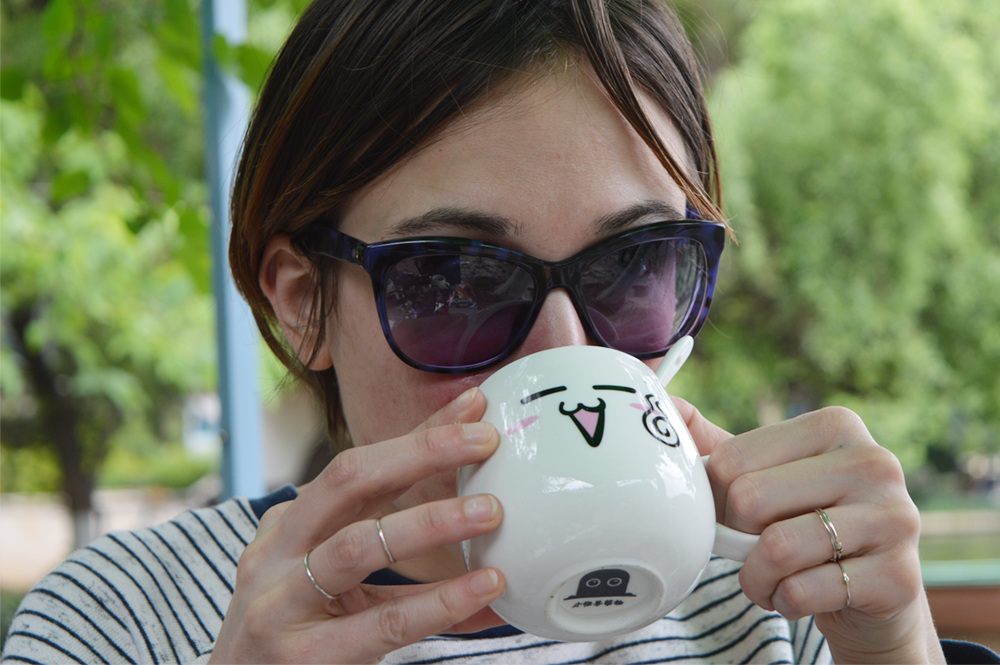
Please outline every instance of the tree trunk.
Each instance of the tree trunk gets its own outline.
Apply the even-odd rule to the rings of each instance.
[[[79,435],[80,417],[78,401],[64,384],[66,380],[49,367],[41,353],[31,349],[26,342],[25,334],[31,319],[31,311],[19,310],[11,314],[10,321],[16,347],[23,360],[39,404],[39,420],[49,444],[53,446],[58,460],[70,512],[73,517],[75,546],[80,547],[89,543],[93,536],[91,495],[94,485],[94,470],[97,465],[86,465],[84,458],[84,442]]]

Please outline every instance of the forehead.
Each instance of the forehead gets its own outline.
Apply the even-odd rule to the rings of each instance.
[[[616,109],[590,69],[584,65],[511,85],[447,126],[437,137],[350,200],[341,215],[341,230],[367,241],[385,239],[397,223],[442,207],[474,210],[509,220],[515,232],[507,245],[523,248],[545,246],[557,235],[569,242],[592,242],[595,220],[643,201],[661,201],[684,211],[684,195],[653,154]],[[664,111],[644,95],[639,98],[663,140],[683,165],[691,164],[678,133]]]

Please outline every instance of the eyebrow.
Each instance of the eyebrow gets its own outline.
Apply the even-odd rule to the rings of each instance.
[[[662,221],[685,221],[685,214],[672,205],[663,201],[649,200],[628,207],[622,210],[611,213],[598,220],[595,226],[595,234],[601,236],[611,235],[632,225],[636,222],[647,217],[658,217]]]
[[[476,210],[457,207],[442,207],[433,209],[423,214],[400,221],[388,229],[386,237],[401,237],[417,235],[436,228],[445,227],[483,233],[495,237],[503,237],[520,234],[519,224],[505,217]],[[664,221],[681,221],[685,219],[685,214],[672,205],[662,201],[650,200],[635,204],[602,217],[594,223],[594,235],[600,237],[611,235],[634,224],[639,220],[649,217],[657,217]]]
[[[475,231],[498,237],[518,234],[518,225],[504,217],[474,210],[455,207],[444,207],[431,210],[418,216],[406,219],[392,226],[388,231],[388,236],[407,236],[416,235],[441,226],[470,231]]]

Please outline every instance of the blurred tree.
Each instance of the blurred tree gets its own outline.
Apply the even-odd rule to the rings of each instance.
[[[716,75],[739,62],[743,52],[742,42],[745,31],[756,15],[761,0],[670,0],[670,4],[674,9],[685,28],[710,83]]]
[[[0,408],[4,449],[51,451],[77,527],[77,543],[87,542],[91,489],[116,434],[133,437],[144,428],[163,440],[183,393],[211,388],[215,374],[209,263],[207,194],[202,180],[201,39],[196,0],[0,0],[0,100],[3,116],[0,210],[4,251],[0,288],[3,335],[0,345]],[[307,0],[258,0],[250,3],[249,43],[231,47],[220,38],[213,43],[214,55],[256,91],[271,59]],[[4,478],[17,474],[16,460],[41,459],[34,455],[5,455]],[[270,393],[281,380],[271,356],[263,376]],[[47,477],[49,465],[42,463],[36,477]]]
[[[951,449],[1000,449],[1000,36],[1000,4],[986,0],[937,3],[924,0],[777,0],[757,5],[741,42],[742,60],[716,79],[712,100],[730,216],[741,243],[728,251],[710,327],[702,336],[696,361],[678,383],[711,417],[738,431],[828,404],[848,405],[864,418],[878,441],[895,451],[908,469],[922,463],[931,444]]]
[[[3,446],[49,448],[57,462],[80,544],[89,540],[90,493],[112,437],[126,421],[142,421],[156,433],[187,391],[211,389],[214,377],[211,297],[209,293],[206,196],[201,180],[202,159],[199,102],[200,60],[197,21],[187,0],[156,2],[69,0],[2,2],[2,72],[0,92],[3,127],[0,208],[4,252],[0,278]]]

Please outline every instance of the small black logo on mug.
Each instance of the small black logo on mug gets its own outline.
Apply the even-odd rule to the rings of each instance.
[[[564,600],[583,598],[630,596],[634,598],[635,594],[626,592],[630,578],[629,573],[621,569],[600,569],[586,574],[579,581],[576,595],[565,598]]]

